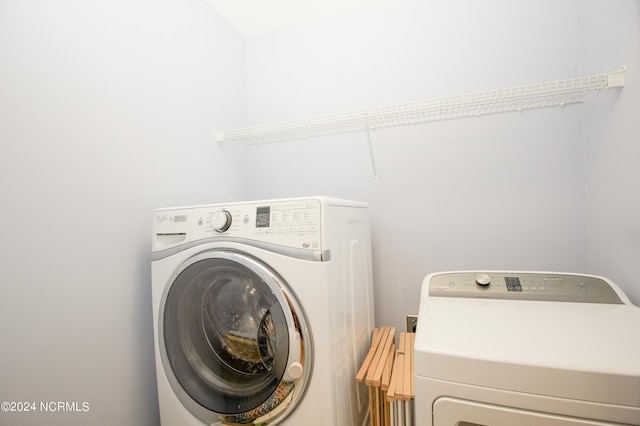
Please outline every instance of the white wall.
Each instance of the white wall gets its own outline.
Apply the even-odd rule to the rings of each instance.
[[[213,141],[213,129],[242,126],[246,114],[245,41],[200,0],[29,1],[3,0],[0,6],[0,197],[2,201],[0,291],[0,401],[89,402],[88,413],[0,413],[1,425],[158,425],[151,306],[150,266],[151,218],[156,207],[245,198],[243,177],[244,149],[239,145],[220,146]]]
[[[372,183],[365,136],[361,133],[249,147],[249,191],[253,199],[316,193],[368,201],[373,217],[373,247],[377,323],[404,327],[404,314],[417,312],[419,290],[425,274],[439,270],[482,268],[587,271],[584,159],[580,106],[463,119],[375,131],[372,136],[380,182]],[[513,2],[500,0],[431,2],[404,0],[254,39],[248,41],[249,118],[252,124],[520,85],[578,76],[580,44],[576,1]],[[600,72],[618,68],[619,64],[606,62]]]
[[[640,305],[640,282],[638,278],[638,267],[640,260],[640,158],[638,107],[640,100],[640,2],[633,0],[610,2],[591,0],[579,3],[582,50],[582,65],[585,73],[595,73],[598,68],[617,65],[627,65],[625,88],[614,96],[607,96],[595,102],[585,105],[583,126],[587,179],[587,197],[589,256],[589,269],[592,273],[607,276],[623,287],[635,304]]]
[[[416,312],[421,279],[430,271],[461,268],[515,268],[571,270],[604,274],[618,281],[640,304],[640,287],[634,279],[639,249],[636,145],[640,39],[637,1],[433,1],[403,0],[245,41],[199,0],[28,1],[0,1],[0,197],[2,201],[0,290],[0,401],[88,401],[89,413],[0,413],[0,424],[108,425],[156,425],[158,420],[154,372],[150,277],[150,217],[156,207],[218,201],[319,194],[364,200],[372,205],[378,323],[402,326],[404,314]],[[593,104],[434,123],[413,127],[380,130],[372,134],[380,182],[373,184],[364,134],[353,134],[248,147],[236,143],[213,144],[211,130],[272,121],[611,71],[624,63],[629,67],[625,89],[601,94]]]

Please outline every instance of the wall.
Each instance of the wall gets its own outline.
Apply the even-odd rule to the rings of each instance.
[[[637,112],[640,101],[640,3],[634,0],[607,2],[590,0],[585,2],[579,2],[582,49],[582,65],[585,73],[593,73],[605,66],[626,65],[624,89],[612,96],[608,95],[591,104],[585,105],[583,121],[587,183],[588,240],[589,269],[592,273],[607,276],[623,287],[635,304],[640,305],[640,287],[637,276],[637,269],[640,258],[640,171],[638,164],[640,149],[637,139],[640,129]]]
[[[442,270],[478,268],[587,271],[584,156],[580,105],[559,108],[438,122],[376,131],[372,136],[379,181],[373,184],[365,136],[359,133],[249,147],[248,187],[252,198],[323,194],[367,201],[371,207],[377,324],[404,327],[404,314],[417,312],[421,281],[428,273]],[[580,34],[576,1],[509,2],[500,0],[431,2],[404,0],[248,40],[248,68],[249,122],[254,124],[521,85],[579,76]],[[602,63],[600,73],[618,68],[619,63]]]
[[[213,141],[213,129],[240,126],[246,114],[244,40],[200,0],[161,1],[3,0],[0,6],[0,197],[2,201],[0,290],[0,401],[20,401],[45,402],[77,402],[80,412],[0,413],[1,425],[159,425],[153,352],[150,273],[151,212],[158,207],[245,198],[242,168],[245,162],[243,146],[220,146]],[[83,412],[81,402],[88,402],[89,412]]]
[[[471,1],[427,2],[403,0],[245,41],[199,0],[27,1],[0,1],[0,196],[2,200],[0,290],[0,401],[89,402],[89,413],[0,413],[0,424],[108,425],[158,425],[154,371],[149,254],[151,214],[156,207],[218,201],[319,194],[365,200],[372,206],[378,323],[401,327],[404,313],[416,311],[421,279],[431,271],[462,268],[513,268],[573,270],[612,276],[640,304],[640,288],[633,279],[638,257],[637,145],[631,136],[639,130],[633,111],[638,102],[639,13],[637,1]],[[367,144],[361,133],[248,147],[236,143],[212,144],[212,129],[280,120],[612,71],[624,63],[628,66],[626,88],[601,94],[595,102],[579,106],[466,119],[378,131],[372,134],[380,182],[372,183]]]

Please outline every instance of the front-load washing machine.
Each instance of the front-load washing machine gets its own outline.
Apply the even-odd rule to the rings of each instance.
[[[153,219],[152,288],[156,367],[161,422],[163,426],[193,426],[227,424],[342,425],[363,425],[367,411],[366,390],[353,379],[367,352],[374,320],[369,210],[364,203],[320,197],[310,197],[162,209],[155,211]]]
[[[525,272],[468,272],[431,273],[423,282],[414,351],[416,426],[505,426],[509,425],[570,426],[640,425],[640,311],[614,283],[602,277],[561,273]]]

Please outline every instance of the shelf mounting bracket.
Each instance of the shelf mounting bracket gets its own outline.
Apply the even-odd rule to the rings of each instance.
[[[624,74],[626,70],[626,66],[622,66],[618,71],[612,72],[607,74],[607,88],[624,87]]]
[[[365,126],[364,130],[367,140],[369,151],[372,168],[372,182],[377,183],[378,179],[374,153],[371,136],[371,131],[368,119],[365,114],[364,121]]]

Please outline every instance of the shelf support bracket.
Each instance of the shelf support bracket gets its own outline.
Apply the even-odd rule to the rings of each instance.
[[[365,129],[365,134],[367,139],[370,156],[372,168],[372,182],[377,183],[378,179],[374,152],[371,137],[371,131],[368,118],[365,116],[364,122],[365,126],[364,131]]]
[[[624,87],[624,74],[626,70],[626,66],[622,66],[618,71],[612,72],[607,74],[607,88]]]

